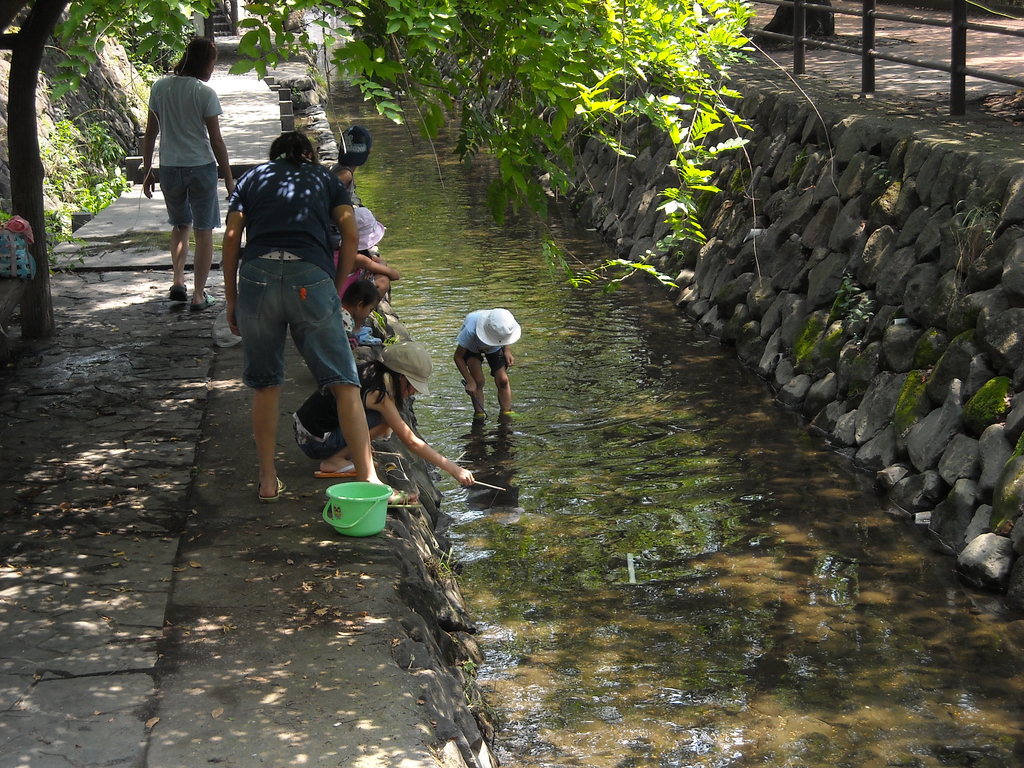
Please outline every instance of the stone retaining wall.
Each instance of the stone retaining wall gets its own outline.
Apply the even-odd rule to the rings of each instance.
[[[674,299],[702,328],[734,347],[738,357],[772,385],[781,406],[802,412],[809,426],[866,471],[873,472],[893,503],[931,530],[956,558],[958,571],[974,586],[1007,591],[1007,603],[1024,610],[1024,522],[1018,525],[1024,503],[1024,383],[1024,163],[1019,158],[1019,139],[998,128],[990,136],[976,124],[943,126],[919,113],[889,114],[883,105],[859,104],[854,116],[816,96],[813,105],[787,88],[762,81],[744,84],[740,111],[752,128],[746,148],[717,158],[714,183],[724,191],[701,200],[707,242],[702,247],[656,249],[668,229],[657,209],[659,190],[675,184],[665,166],[674,153],[670,144],[639,123],[623,133],[638,136],[634,159],[621,159],[592,140],[582,148],[574,202],[581,216],[614,243],[621,254],[639,258],[652,248],[656,265],[678,277]]]

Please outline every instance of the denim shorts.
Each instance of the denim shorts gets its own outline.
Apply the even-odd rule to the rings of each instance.
[[[191,167],[161,166],[159,172],[159,182],[169,217],[168,221],[173,226],[192,226],[200,230],[211,230],[221,225],[218,195],[218,172],[216,162],[207,165]]]
[[[336,454],[346,447],[346,442],[340,428],[335,429],[318,438],[305,429],[299,420],[297,414],[293,414],[293,434],[297,444],[308,457],[315,460],[324,460]],[[383,418],[378,411],[366,409],[365,413],[368,427],[371,430],[383,423]]]
[[[358,387],[360,383],[353,354],[342,322],[340,301],[332,278],[321,268],[309,262],[253,258],[242,263],[239,276],[236,316],[243,343],[243,381],[250,387],[261,388],[283,385],[285,344],[288,330],[320,389],[333,385],[344,384]]]

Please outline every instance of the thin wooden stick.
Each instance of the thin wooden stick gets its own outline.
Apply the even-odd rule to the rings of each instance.
[[[480,481],[474,480],[474,485],[478,485],[500,491],[506,491],[507,489],[497,486],[488,484]]]

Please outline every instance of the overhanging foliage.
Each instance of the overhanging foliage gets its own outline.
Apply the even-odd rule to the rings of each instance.
[[[235,70],[255,69],[261,74],[295,50],[325,44],[339,70],[388,118],[415,121],[426,135],[435,136],[451,114],[458,117],[456,150],[467,159],[485,150],[495,158],[500,173],[489,189],[490,210],[500,221],[509,207],[525,202],[540,212],[547,206],[546,191],[536,180],[542,174],[555,192],[567,191],[571,175],[574,141],[594,134],[619,153],[626,153],[622,128],[632,117],[643,116],[672,139],[678,151],[673,163],[680,185],[666,192],[665,209],[681,235],[700,238],[693,198],[710,187],[706,161],[717,153],[743,143],[738,137],[715,145],[706,141],[715,128],[742,122],[727,103],[736,94],[726,85],[729,68],[742,58],[749,8],[737,0],[705,0],[689,3],[670,0],[537,0],[519,4],[502,0],[290,0],[291,23],[281,15],[280,3],[249,2],[240,51],[246,59]]]

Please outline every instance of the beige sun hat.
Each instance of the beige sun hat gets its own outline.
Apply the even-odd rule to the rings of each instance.
[[[432,371],[432,362],[426,348],[421,342],[407,341],[386,346],[382,354],[382,362],[388,369],[405,376],[419,395],[428,395],[429,391],[427,383]]]

